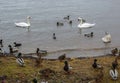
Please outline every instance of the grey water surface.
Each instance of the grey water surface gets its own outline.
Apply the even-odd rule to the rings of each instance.
[[[7,45],[12,44],[12,46],[14,41],[22,43],[22,48],[20,48],[20,51],[24,53],[34,53],[37,47],[41,49],[46,50],[49,52],[59,52],[60,50],[60,53],[54,53],[47,57],[50,58],[54,58],[58,56],[63,53],[67,53],[68,55],[67,56],[75,57],[90,56],[95,56],[102,55],[105,53],[109,53],[111,49],[107,49],[106,52],[102,48],[106,47],[104,43],[103,43],[101,39],[105,34],[105,32],[109,32],[110,33],[112,37],[112,41],[107,47],[111,48],[114,47],[118,47],[119,49],[120,43],[120,37],[119,39],[120,33],[120,4],[119,6],[120,2],[119,0],[0,0],[0,39],[4,39],[4,49],[8,51],[8,49]],[[83,18],[89,23],[94,23],[96,24],[93,28],[87,29],[82,30],[82,34],[79,33],[79,30],[77,26],[79,23],[77,20],[78,16]],[[26,22],[26,18],[27,16],[31,16],[31,24],[30,31],[29,31],[25,28],[16,27],[14,23],[17,22]],[[89,32],[94,32],[94,34],[93,38],[90,38],[84,37],[85,32],[86,33],[91,33]],[[72,19],[73,23],[71,26],[68,22],[70,21],[62,19],[68,15],[70,15],[70,19],[71,21]],[[64,23],[64,26],[61,26],[57,27],[55,23],[59,21]],[[56,33],[57,40],[53,40],[52,37],[53,33]],[[91,49],[87,51],[84,51],[88,49]],[[99,49],[100,50],[95,50],[95,49]],[[68,51],[64,50],[68,49]]]

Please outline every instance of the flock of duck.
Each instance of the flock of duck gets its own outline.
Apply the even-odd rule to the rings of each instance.
[[[82,29],[86,29],[91,28],[96,25],[94,24],[96,23],[86,23],[86,22],[82,17],[81,19],[79,16],[78,21],[80,21],[80,25],[79,23],[77,27],[81,30]],[[21,27],[25,28],[28,27],[28,29],[31,25],[30,26],[30,21],[31,17],[29,15],[27,18],[27,22],[21,22],[15,23],[16,27]],[[101,38],[104,43],[110,43],[111,41],[111,35],[109,33],[105,32],[105,36]],[[20,53],[18,53],[16,61],[19,65],[24,66],[24,60],[21,58],[22,54]],[[112,78],[115,80],[117,79],[118,73],[116,70],[110,70],[110,72],[109,72]],[[71,68],[66,60],[64,63],[65,65],[63,69],[67,72],[69,73],[69,70],[73,68],[72,67]],[[93,65],[92,64],[93,68],[98,68],[96,67],[101,68],[101,66],[96,63],[97,61],[98,60],[94,60],[94,64]],[[21,45],[23,44],[19,43],[14,42],[13,45],[14,43],[14,47],[18,47],[23,46]],[[84,36],[88,37],[90,37],[88,36],[93,37],[93,32],[89,33],[91,34],[84,34]],[[8,46],[10,50],[10,53],[14,53],[12,52],[13,50],[11,45],[10,45]],[[57,26],[62,26],[65,24],[58,22],[57,21]],[[3,47],[2,42],[2,40],[0,40],[0,44],[2,48]],[[54,32],[53,35],[53,39],[56,39],[55,34]],[[69,16],[65,17],[63,18],[69,20]],[[72,24],[72,20],[71,21],[70,19],[69,24]],[[65,57],[65,54],[62,56]],[[60,56],[59,58],[61,58]]]
[[[93,28],[91,27],[95,26],[95,23],[86,23],[86,22],[83,18],[79,17],[78,16],[78,21],[80,21],[80,22],[77,27],[79,28],[81,34],[81,30],[84,29]],[[27,26],[28,30],[31,25],[30,22],[31,17],[29,16],[27,16],[27,22],[21,22],[15,23],[16,27],[21,27],[26,28]],[[104,37],[102,39],[103,42],[106,43],[110,43],[111,41],[111,35],[110,34],[106,32]],[[57,22],[56,25],[59,26],[63,26],[64,24],[60,22]],[[87,35],[88,34],[84,35],[88,37],[91,36],[92,37],[93,36],[93,32],[91,32],[91,33]],[[63,18],[69,20],[70,18],[69,14],[68,16],[67,16]],[[71,21],[70,19],[69,24],[72,24],[72,20]]]

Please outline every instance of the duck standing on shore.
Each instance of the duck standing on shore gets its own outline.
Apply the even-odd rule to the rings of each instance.
[[[13,53],[13,49],[11,45],[8,45],[9,49],[9,53],[12,54]]]
[[[109,73],[113,80],[117,80],[118,78],[118,71],[116,69],[112,68],[109,72]]]
[[[65,61],[64,64],[65,64],[63,69],[64,69],[65,72],[69,74],[71,69],[73,68],[69,66],[68,61]]]
[[[94,64],[93,62],[92,66],[95,70],[96,68],[101,69],[103,67],[101,65],[97,64],[97,59],[94,59]]]
[[[64,67],[64,72],[65,70],[68,74],[69,73],[69,69],[68,62],[66,61],[63,63],[65,64]]]
[[[35,66],[37,66],[41,65],[43,60],[42,61],[42,56],[47,54],[47,51],[44,50],[40,50],[38,47],[36,50],[36,54],[38,58],[36,58],[36,62],[35,60],[36,63]]]
[[[37,55],[39,60],[41,60],[41,56],[40,49],[38,47],[36,50],[36,55]]]
[[[111,50],[112,55],[115,56],[116,56],[118,52],[118,48],[115,48]]]
[[[65,52],[64,54],[63,54],[57,58],[60,60],[61,61],[65,60],[66,56]]]
[[[17,48],[14,48],[10,45],[8,45],[9,49],[9,53],[12,54],[19,51],[18,50]]]
[[[118,64],[117,58],[115,58],[116,59],[112,62],[112,66],[115,70],[117,68]]]
[[[24,61],[22,57],[22,53],[18,53],[16,61],[20,66],[24,66]]]

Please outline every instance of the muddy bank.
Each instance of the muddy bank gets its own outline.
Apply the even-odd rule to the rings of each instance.
[[[64,59],[67,60],[72,68],[71,73],[67,75],[63,69],[64,65],[64,60],[62,61],[60,61],[56,59],[55,60],[43,59],[41,65],[37,66],[35,66],[36,62],[35,59],[28,58],[24,58],[25,64],[25,66],[23,67],[19,66],[17,62],[16,64],[16,58],[14,57],[0,57],[0,76],[6,75],[7,76],[6,81],[8,81],[8,83],[16,83],[19,79],[20,83],[28,83],[32,82],[32,80],[36,77],[37,80],[40,81],[44,79],[45,79],[49,82],[47,83],[88,83],[90,81],[95,81],[96,79],[99,80],[98,77],[100,74],[100,70],[96,70],[92,68],[92,64],[95,58],[98,59],[98,63],[103,66],[103,71],[102,69],[103,74],[102,78],[103,78],[100,83],[114,83],[114,82],[111,78],[109,74],[109,70],[111,69],[111,63],[114,61],[115,57],[116,56],[107,56],[109,55],[101,57],[81,58],[76,58]],[[51,71],[55,73],[49,73],[46,78],[42,73],[38,73],[41,71],[45,70],[46,69],[53,70]],[[117,69],[119,73],[120,72],[119,65]],[[117,81],[119,83],[120,81],[119,77]],[[120,64],[119,58],[118,60],[118,64]]]

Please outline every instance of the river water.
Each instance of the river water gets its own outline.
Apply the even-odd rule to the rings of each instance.
[[[16,41],[22,43],[22,48],[19,50],[24,53],[34,53],[37,47],[41,49],[46,50],[49,52],[53,52],[54,53],[47,57],[49,58],[53,58],[57,57],[61,54],[63,53],[67,53],[67,56],[74,57],[94,56],[103,55],[104,53],[109,53],[111,49],[107,49],[107,52],[105,52],[105,47],[111,48],[114,47],[120,47],[120,37],[119,39],[120,33],[120,4],[119,6],[120,2],[119,0],[112,1],[114,0],[0,0],[0,39],[3,39],[4,43],[4,49],[8,51],[8,45],[11,44]],[[78,16],[83,18],[89,23],[94,23],[96,24],[93,28],[87,29],[82,30],[82,34],[79,33],[79,30],[77,26],[79,23],[77,20]],[[17,27],[13,24],[16,22],[26,22],[26,17],[29,16],[31,17],[30,23],[31,21],[31,26],[29,32],[27,28],[23,28]],[[101,39],[105,34],[105,32],[109,32],[111,34],[112,38],[112,42],[106,46],[105,45],[102,41]],[[72,19],[73,23],[71,26],[68,22],[68,21],[63,19],[66,15],[70,15],[70,19],[71,21]],[[93,38],[90,38],[84,37],[85,32],[86,33],[91,33],[89,32],[94,32],[94,34]],[[63,22],[65,26],[61,26],[57,27],[56,22]],[[56,33],[57,40],[53,40],[52,37],[53,33]]]

